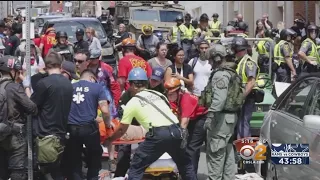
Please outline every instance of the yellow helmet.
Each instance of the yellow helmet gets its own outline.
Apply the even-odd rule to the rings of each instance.
[[[152,25],[143,25],[142,28],[142,32],[143,34],[149,36],[147,35],[152,35],[154,29]]]

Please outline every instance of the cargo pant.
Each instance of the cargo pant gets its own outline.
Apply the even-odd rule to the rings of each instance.
[[[1,142],[0,143],[1,155],[0,153],[1,166],[0,166],[1,170],[0,179],[2,178],[4,179],[9,176],[12,180],[26,180],[27,178],[26,168],[27,162],[26,163],[27,149],[27,144],[26,135],[24,131],[22,134],[18,133],[18,134],[8,136],[8,137]],[[6,168],[11,172],[9,174],[6,170]],[[6,166],[7,164],[7,167],[6,167],[2,167],[2,166]]]
[[[237,139],[243,138],[245,137],[249,137],[251,136],[250,127],[250,119],[251,121],[253,111],[255,111],[255,100],[252,98],[246,98],[245,102],[242,107],[239,117],[239,119],[237,125]]]
[[[132,160],[128,175],[128,180],[141,180],[143,177],[145,171],[152,163],[156,161],[166,152],[170,155],[177,166],[180,174],[183,180],[197,180],[196,176],[193,170],[192,162],[187,157],[185,151],[180,148],[181,140],[181,133],[175,125],[165,126],[153,128],[153,136],[149,131],[146,135],[145,141],[140,144],[135,153]]]
[[[232,142],[232,138],[237,120],[237,116],[236,113],[231,114],[221,113],[215,113],[214,118],[215,119],[211,119],[211,123],[206,127],[207,131],[207,151],[206,156],[208,171],[208,180],[234,180],[236,172],[236,167],[233,146]]]

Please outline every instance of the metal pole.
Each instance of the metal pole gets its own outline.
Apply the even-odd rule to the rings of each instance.
[[[26,12],[26,54],[25,59],[27,74],[27,78],[31,78],[31,73],[30,54],[30,40],[31,42],[30,35],[30,18],[31,2],[29,1],[27,1]],[[32,149],[33,147],[32,129],[32,120],[30,114],[27,118],[27,134],[28,152],[28,180],[33,180],[33,153]]]

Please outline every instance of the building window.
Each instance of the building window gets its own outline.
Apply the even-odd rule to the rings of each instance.
[[[200,17],[202,12],[202,8],[201,7],[197,7],[197,8],[192,9],[192,16],[193,18],[197,18],[199,20],[198,18]]]

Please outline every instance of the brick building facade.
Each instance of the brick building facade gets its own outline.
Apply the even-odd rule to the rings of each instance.
[[[301,18],[298,14],[302,14],[301,15],[310,22],[316,22],[316,4],[317,1],[308,1],[308,17],[306,18],[305,16],[306,14],[306,1],[295,1],[293,2],[294,12],[294,19]]]

